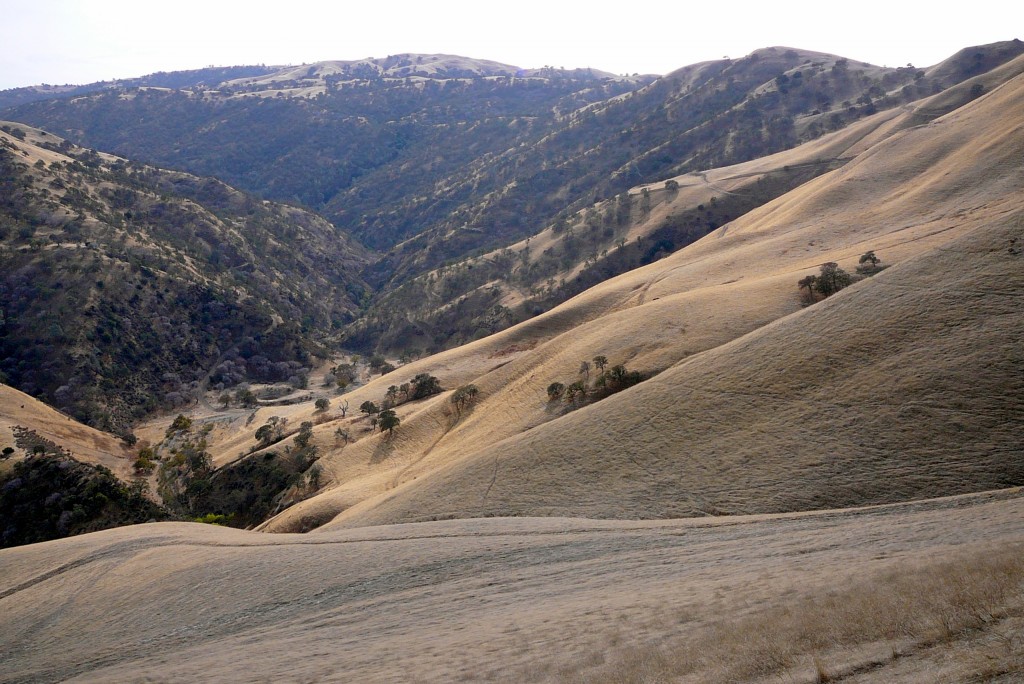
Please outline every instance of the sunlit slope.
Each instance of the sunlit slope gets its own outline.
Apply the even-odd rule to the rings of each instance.
[[[421,370],[436,368],[446,388],[474,381],[484,397],[467,416],[454,415],[445,395],[409,410],[393,440],[375,436],[330,452],[322,461],[335,486],[270,521],[270,530],[307,529],[345,511],[337,524],[360,524],[450,516],[560,514],[626,517],[785,510],[885,501],[974,490],[1020,481],[1019,459],[1007,458],[1021,429],[1020,359],[1012,344],[1021,337],[1018,295],[1022,270],[1014,241],[1020,234],[1024,101],[1020,76],[932,123],[898,132],[868,148],[843,168],[811,182],[663,260],[605,283],[537,319],[485,340],[417,363],[364,389],[367,396]],[[557,420],[546,401],[545,389],[552,381],[572,382],[581,362],[599,354],[635,369],[670,369],[632,390]],[[867,250],[874,250],[892,268],[808,310],[800,310],[795,282],[829,260],[851,270]],[[501,348],[534,347],[502,357]]]
[[[314,501],[305,502],[270,525],[270,529],[307,529],[327,520],[342,509],[446,462],[452,456],[442,446],[460,441],[473,449],[520,433],[557,416],[544,400],[546,386],[553,380],[572,380],[581,360],[605,353],[613,363],[626,362],[633,368],[661,369],[688,355],[713,347],[800,308],[795,296],[760,295],[761,282],[751,280],[717,295],[720,304],[728,299],[732,316],[724,317],[704,305],[692,306],[678,299],[670,303],[646,294],[672,261],[665,261],[623,275],[575,297],[570,303],[509,330],[410,364],[345,395],[351,407],[350,418],[316,426],[318,448],[328,456],[320,461],[337,486]],[[679,192],[655,208],[648,224],[656,224],[671,211],[690,203],[694,206],[724,192],[745,192],[758,177],[789,165],[832,163],[854,156],[870,138],[884,138],[905,123],[907,114],[889,111],[793,150],[736,166],[678,177]],[[446,395],[396,408],[404,425],[390,440],[375,436],[343,447],[333,432],[340,427],[361,438],[369,425],[355,410],[364,400],[379,402],[389,385],[399,385],[421,372],[435,374],[447,389],[471,382],[481,388],[484,407],[457,417]],[[210,447],[218,464],[234,458],[241,444],[254,446],[251,429],[212,435]],[[272,415],[286,416],[292,424],[316,418],[312,405],[261,410],[251,424],[259,425]],[[630,323],[633,308],[644,304],[645,324],[638,329]],[[538,250],[544,250],[547,231],[534,238]],[[708,292],[694,291],[692,301],[703,302]],[[683,316],[687,320],[685,336],[679,336]],[[788,277],[779,287],[792,290]]]
[[[1021,540],[1024,503],[1019,490],[867,510],[711,520],[613,521],[542,519],[452,521],[303,535],[267,535],[194,524],[164,523],[129,527],[0,551],[0,681],[9,682],[93,681],[367,681],[559,681],[632,648],[712,637],[723,619],[737,620],[753,611],[783,624],[806,618],[798,607],[826,599],[838,588],[874,581],[882,588],[917,564],[961,559],[966,568]],[[738,681],[714,670],[748,652],[742,636],[729,636],[693,681]],[[826,665],[863,662],[864,652],[817,653]],[[912,654],[901,637],[867,634],[881,640],[886,661],[898,648]],[[916,676],[884,677],[883,681],[935,681],[935,670],[919,664]],[[924,574],[928,595],[944,590],[945,574]],[[914,604],[902,607],[906,624],[917,618]],[[948,661],[953,641],[942,641],[943,655]],[[995,621],[993,632],[1005,635],[1006,624]]]
[[[12,458],[19,458],[30,452],[39,437],[71,453],[74,458],[83,462],[107,467],[123,480],[129,480],[132,475],[131,463],[134,458],[116,437],[82,424],[24,393],[5,385],[0,385],[0,448],[11,447],[16,450]],[[22,436],[19,445],[18,434]]]

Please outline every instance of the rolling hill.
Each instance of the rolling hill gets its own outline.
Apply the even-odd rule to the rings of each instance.
[[[1010,60],[1024,49],[1019,40],[971,48],[932,68],[883,68],[817,52],[780,47],[761,49],[743,58],[691,65],[661,77],[616,77],[596,70],[528,69],[450,55],[397,55],[386,58],[301,65],[211,84],[183,78],[178,87],[154,87],[129,81],[77,97],[31,102],[4,110],[4,116],[45,128],[78,143],[134,159],[216,178],[266,198],[301,204],[324,215],[338,228],[382,253],[360,274],[376,290],[376,304],[360,327],[352,329],[345,344],[358,351],[431,352],[452,347],[545,311],[593,284],[669,252],[808,179],[812,166],[770,175],[747,199],[699,216],[670,215],[683,223],[637,229],[625,225],[646,220],[639,199],[631,209],[637,216],[604,221],[607,205],[637,186],[760,158],[940,91]],[[473,258],[570,222],[593,226],[594,235],[575,232],[578,244],[537,264],[516,287],[545,291],[520,298],[465,273]],[[442,297],[467,299],[458,315],[410,306],[408,293],[422,291],[422,276],[454,268],[439,291]],[[666,231],[627,259],[609,247],[624,234],[652,233]],[[506,280],[518,261],[502,258],[493,279]],[[573,271],[588,260],[583,277]]]
[[[0,681],[314,681],[763,682],[1016,681],[1024,671],[1024,491],[1024,376],[1022,296],[1024,286],[1024,61],[1011,42],[989,52],[970,49],[918,78],[962,78],[955,86],[869,113],[784,151],[724,166],[680,169],[627,188],[628,214],[610,237],[655,247],[670,227],[694,239],[655,250],[647,262],[609,277],[500,332],[397,367],[346,355],[328,375],[351,373],[349,386],[317,388],[326,406],[306,397],[217,410],[210,403],[212,375],[248,369],[251,345],[218,345],[187,390],[202,401],[179,419],[163,415],[143,428],[166,467],[157,478],[196,504],[249,471],[278,481],[275,503],[298,501],[252,531],[177,522],[135,525],[0,551]],[[343,284],[316,268],[334,228],[297,208],[263,203],[215,181],[144,167],[56,142],[41,131],[7,123],[2,156],[17,191],[1,195],[13,224],[36,215],[36,234],[7,233],[6,259],[24,259],[12,275],[62,274],[45,292],[59,302],[79,267],[93,302],[109,297],[125,255],[142,254],[164,289],[198,271],[210,293],[230,284],[243,318],[287,331],[288,319],[316,309],[329,282],[339,316],[350,310]],[[0,386],[0,428],[26,427],[84,457],[100,459],[113,440]],[[137,234],[120,204],[125,178],[132,179],[132,218],[165,203],[238,248],[272,267],[243,276],[197,248],[208,241],[156,239],[181,223],[155,220]],[[445,286],[461,295],[494,286],[508,306],[537,295],[508,274],[473,283],[466,272],[493,267],[503,252],[490,250],[456,270],[426,268],[419,286],[426,318],[435,314]],[[619,208],[618,190],[613,203],[579,205],[511,251],[525,271],[584,231],[589,215]],[[77,222],[104,261],[91,271],[74,259],[81,246],[61,236]],[[391,404],[400,422],[391,434],[375,428],[362,403]],[[734,64],[714,63],[677,72],[678,91]],[[837,279],[836,268],[856,275],[839,291],[804,288],[810,277]],[[584,282],[595,263],[560,263],[557,277]],[[276,293],[303,269],[325,282]],[[5,300],[5,331],[42,307],[26,307],[13,317]],[[269,248],[284,232],[295,247],[286,257]],[[266,219],[251,234],[242,208]],[[148,296],[136,309],[160,312],[158,296]],[[264,426],[283,428],[269,440],[255,436]],[[372,257],[353,244],[350,264]],[[442,391],[416,394],[433,376]],[[254,320],[243,307],[268,301]],[[310,80],[337,73],[318,65]],[[72,326],[76,307],[59,309]],[[39,221],[41,207],[61,220]],[[264,290],[258,273],[276,273]],[[243,87],[275,86],[259,77]]]
[[[1019,357],[1013,352],[1022,321],[1017,313],[1022,235],[1019,156],[1024,146],[1018,122],[1024,109],[1020,58],[989,76],[990,92],[927,123],[917,124],[921,112],[969,99],[972,83],[920,103],[863,140],[853,160],[732,222],[673,255],[592,288],[550,312],[479,342],[410,364],[353,392],[352,404],[383,398],[385,387],[429,371],[448,389],[473,382],[483,397],[466,415],[457,415],[446,396],[399,406],[402,426],[392,438],[382,435],[339,446],[331,437],[332,423],[321,426],[322,465],[335,485],[268,522],[270,530],[308,529],[339,516],[333,525],[358,525],[497,515],[578,515],[626,518],[785,511],[886,502],[1006,486],[1021,482],[1018,436],[1024,419]],[[579,365],[598,355],[637,370],[661,371],[647,382],[566,415],[546,400],[548,383],[576,380]],[[811,307],[802,309],[796,281],[832,261],[849,270],[871,249],[891,268]]]
[[[168,513],[154,501],[143,478],[135,476],[132,465],[136,458],[135,452],[112,435],[84,425],[15,389],[0,384],[0,542],[0,548],[29,544],[115,527],[169,519]]]
[[[356,242],[341,235],[323,219],[299,208],[265,202],[216,181],[153,168],[79,147],[43,131],[15,123],[0,125],[0,241],[2,245],[0,364],[6,382],[102,430],[128,432],[133,422],[156,408],[188,404],[199,385],[236,384],[244,379],[285,379],[308,372],[318,342],[354,317],[367,287],[357,274],[371,255]]]
[[[862,684],[883,681],[965,681],[1018,676],[1023,662],[1015,641],[1021,626],[1021,492],[1016,491],[891,507],[787,516],[643,522],[548,519],[466,520],[336,531],[313,535],[269,535],[184,523],[136,526],[0,551],[2,682],[111,681],[486,681],[504,682],[759,681],[774,679],[811,683],[822,675]]]

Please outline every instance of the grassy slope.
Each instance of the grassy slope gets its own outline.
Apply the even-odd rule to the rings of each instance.
[[[69,451],[78,460],[89,464],[105,466],[125,481],[130,481],[132,474],[131,464],[134,458],[116,437],[82,424],[17,390],[0,384],[0,449],[10,446],[20,453],[16,446],[13,428],[19,426],[29,429]]]
[[[336,524],[352,525],[451,516],[558,514],[629,517],[798,509],[910,498],[999,486],[1024,476],[1005,454],[1019,447],[1014,438],[1022,423],[1019,359],[1012,346],[1022,333],[1016,300],[1022,286],[1018,255],[1021,172],[1023,79],[1016,76],[990,94],[929,124],[906,130],[870,146],[846,167],[809,183],[668,258],[600,285],[537,319],[485,340],[418,362],[357,391],[353,406],[424,369],[438,374],[447,388],[474,381],[484,395],[471,414],[455,421],[444,395],[427,404],[409,408],[393,441],[374,436],[342,449],[321,440],[328,452],[323,464],[338,486],[272,520],[268,529],[306,528],[349,508]],[[547,411],[543,389],[553,380],[572,381],[580,361],[601,353],[632,368],[670,368],[644,385],[555,421]],[[851,270],[858,256],[872,248],[893,268],[809,310],[799,310],[795,281],[830,259]],[[1019,59],[1002,70],[1004,80],[1023,66]],[[502,355],[513,344],[534,349]]]
[[[644,522],[543,519],[452,521],[303,535],[267,535],[178,522],[137,526],[0,551],[0,646],[3,681],[375,681],[672,681],[687,673],[696,681],[813,681],[812,657],[833,674],[860,666],[877,675],[892,667],[900,674],[882,681],[960,681],[1007,666],[1020,652],[994,639],[1020,625],[1020,558],[1013,545],[1021,541],[1024,500],[1016,491],[864,510],[732,519]],[[963,651],[961,628],[980,627],[992,641]],[[934,664],[926,657],[929,643],[942,647]],[[656,665],[659,676],[639,676]]]

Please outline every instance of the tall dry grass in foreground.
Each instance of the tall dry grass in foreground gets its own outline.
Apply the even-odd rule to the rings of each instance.
[[[693,629],[655,643],[617,647],[612,644],[629,641],[622,633],[610,637],[608,649],[594,650],[566,665],[541,664],[522,674],[530,681],[550,680],[583,684],[618,683],[777,681],[796,682],[827,682],[878,669],[939,646],[964,647],[956,656],[968,666],[970,681],[985,681],[1008,674],[1024,674],[1024,545],[957,555],[921,566],[907,563],[845,587],[773,603],[737,617],[693,623]]]

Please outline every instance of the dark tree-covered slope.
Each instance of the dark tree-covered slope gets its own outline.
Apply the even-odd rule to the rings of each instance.
[[[6,382],[94,426],[119,431],[152,409],[186,402],[216,359],[230,357],[234,364],[220,368],[213,381],[231,385],[245,378],[282,380],[301,373],[317,340],[352,320],[367,289],[357,275],[369,254],[319,217],[301,209],[264,202],[213,180],[144,166],[77,147],[48,134],[7,123],[0,132],[0,366]]]

